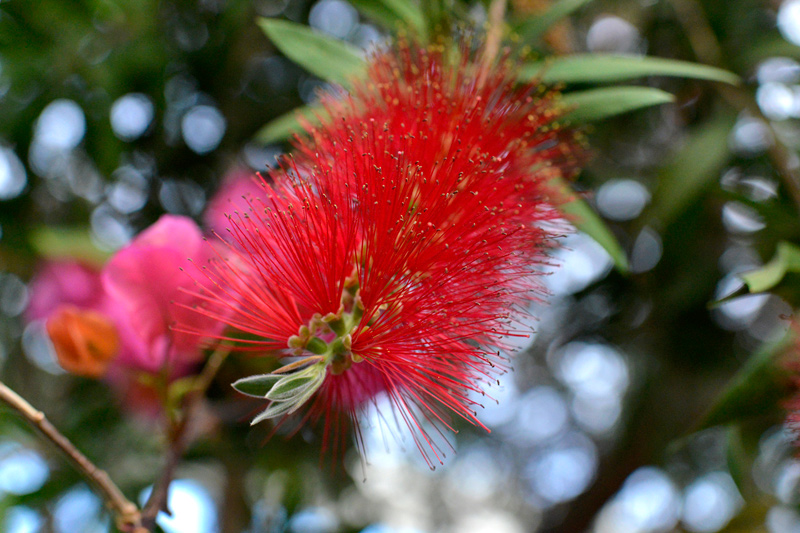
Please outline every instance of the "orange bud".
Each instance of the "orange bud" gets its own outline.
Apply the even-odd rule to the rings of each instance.
[[[119,337],[115,327],[106,316],[101,313],[89,310],[83,310],[67,304],[59,307],[46,323],[46,329],[55,349],[59,364],[66,370],[74,374],[96,378],[104,375],[110,362],[116,355],[119,349]]]

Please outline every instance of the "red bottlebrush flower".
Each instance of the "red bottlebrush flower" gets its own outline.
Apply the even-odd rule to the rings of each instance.
[[[550,223],[560,217],[552,206],[550,179],[574,172],[575,135],[554,124],[560,113],[553,94],[534,86],[517,89],[507,65],[501,64],[487,75],[466,53],[454,62],[445,51],[402,48],[372,57],[366,79],[356,82],[349,97],[325,96],[322,102],[329,116],[319,127],[306,126],[308,136],[297,141],[297,153],[265,182],[261,194],[248,197],[249,210],[230,215],[233,258],[221,259],[208,272],[217,289],[203,293],[212,315],[236,329],[258,337],[251,346],[307,357],[272,374],[240,380],[236,388],[274,401],[255,421],[290,413],[308,401],[307,419],[324,419],[325,445],[349,423],[359,412],[382,393],[387,395],[428,463],[441,462],[440,452],[428,435],[428,428],[451,428],[451,414],[483,428],[476,415],[474,395],[506,369],[504,336],[524,335],[517,324],[529,302],[543,294],[536,275],[555,234]]]

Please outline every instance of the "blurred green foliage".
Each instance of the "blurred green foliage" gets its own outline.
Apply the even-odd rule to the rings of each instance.
[[[463,456],[479,448],[498,461],[513,496],[487,497],[476,507],[513,516],[523,531],[583,531],[612,506],[635,471],[657,464],[682,491],[710,471],[730,474],[744,500],[727,530],[762,530],[775,508],[796,511],[798,488],[783,493],[753,479],[754,468],[775,480],[795,452],[778,436],[787,389],[785,360],[797,360],[793,343],[782,340],[797,301],[796,246],[800,240],[799,115],[794,108],[782,116],[771,108],[763,87],[786,86],[800,110],[800,48],[779,32],[775,22],[783,3],[754,0],[578,0],[511,0],[508,9],[508,42],[526,50],[519,78],[565,84],[565,103],[575,106],[571,120],[584,122],[593,159],[572,187],[579,192],[565,211],[611,255],[579,255],[593,244],[582,241],[564,267],[583,261],[588,281],[555,291],[550,306],[540,308],[536,339],[515,359],[516,373],[506,378],[523,395],[549,388],[569,407],[569,424],[549,443],[521,444],[501,428],[488,436],[467,427],[454,439]],[[314,1],[221,1],[10,0],[0,3],[0,148],[8,148],[24,163],[27,183],[17,195],[0,201],[0,357],[3,379],[39,408],[96,463],[107,470],[132,500],[158,476],[163,445],[155,419],[131,417],[104,384],[62,375],[29,354],[37,350],[9,288],[30,280],[40,258],[69,254],[99,261],[123,240],[168,211],[200,218],[204,204],[236,164],[264,171],[297,125],[294,109],[313,114],[315,91],[362,68],[360,30],[382,38],[407,23],[416,34],[433,40],[468,33],[483,24],[488,2],[460,0],[351,2],[361,12],[344,40],[307,28]],[[200,425],[204,434],[189,450],[182,476],[200,478],[215,490],[219,531],[302,531],[291,518],[309,508],[331,509],[341,531],[359,531],[371,524],[385,524],[393,514],[426,515],[430,530],[452,531],[466,510],[447,498],[422,497],[428,514],[393,508],[398,493],[371,494],[352,453],[345,455],[346,468],[320,466],[318,430],[306,427],[251,427],[245,422],[264,406],[233,394],[229,385],[243,376],[274,371],[273,361],[231,356],[212,385]],[[579,343],[611,347],[622,354],[629,378],[618,418],[607,431],[595,431],[575,413],[579,396],[558,369],[562,349]],[[587,438],[599,456],[585,488],[571,497],[549,503],[530,486],[529,461],[576,432]],[[82,480],[11,413],[2,411],[0,438],[34,449],[48,459],[48,481],[28,494],[11,494],[0,485],[0,514],[25,505],[43,516],[42,531],[57,530],[54,514],[60,498]],[[63,160],[48,168],[35,165],[35,126],[49,104],[67,98],[84,113],[85,132]],[[379,483],[404,478],[424,496],[428,482],[457,495],[448,480],[458,465],[430,477],[402,455],[395,464],[379,462],[364,474]],[[115,101],[135,92],[152,102],[154,116],[143,133],[130,141],[118,136],[109,118]],[[187,113],[200,105],[216,109],[224,119],[223,134],[212,150],[194,150],[182,128]],[[125,168],[143,175],[141,206],[125,211],[112,198]],[[649,199],[633,213],[624,212],[620,182],[640,184]],[[765,449],[781,456],[772,470],[765,470]],[[784,59],[784,72],[767,69],[774,58]],[[775,295],[745,295],[744,282],[753,293],[774,289]],[[690,527],[677,519],[669,527]]]

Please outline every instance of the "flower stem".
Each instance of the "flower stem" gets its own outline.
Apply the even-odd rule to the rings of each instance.
[[[493,0],[489,6],[488,15],[488,24],[485,42],[481,59],[481,69],[477,85],[482,86],[500,49],[500,44],[502,39],[503,29],[506,7],[506,0]]]
[[[142,527],[140,511],[136,505],[128,500],[104,470],[100,469],[75,447],[76,446],[53,426],[41,411],[37,410],[28,402],[7,386],[0,380],[0,400],[16,411],[38,430],[45,437],[61,450],[70,461],[100,493],[108,506],[115,514],[117,526],[122,531],[137,533],[148,531]]]
[[[190,442],[190,423],[205,393],[231,350],[229,345],[225,344],[220,346],[212,353],[202,371],[194,380],[194,384],[184,397],[183,402],[183,413],[179,420],[171,420],[167,431],[169,444],[166,450],[164,464],[161,474],[141,512],[141,523],[147,531],[151,531],[154,527],[159,512],[163,511],[169,514],[168,503],[169,488],[173,479],[176,468]]]

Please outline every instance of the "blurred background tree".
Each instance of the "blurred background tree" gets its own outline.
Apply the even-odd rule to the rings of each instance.
[[[674,95],[674,103],[645,107],[617,92],[593,107],[597,115],[587,130],[592,159],[575,184],[600,217],[568,237],[554,254],[563,264],[545,279],[553,297],[534,310],[536,335],[522,343],[514,367],[480,417],[493,431],[489,435],[467,428],[451,439],[459,453],[432,474],[411,445],[379,431],[367,431],[368,467],[351,450],[345,458],[346,473],[319,464],[320,434],[308,427],[288,441],[279,434],[264,444],[272,428],[246,424],[257,406],[231,394],[229,383],[255,369],[253,359],[230,357],[210,389],[199,420],[201,433],[179,468],[170,498],[173,517],[161,516],[160,528],[177,532],[473,531],[513,532],[799,531],[800,469],[779,402],[789,394],[775,357],[786,352],[789,317],[798,303],[794,273],[771,284],[740,276],[772,259],[780,242],[800,239],[800,3],[796,0],[513,0],[507,8],[507,41],[531,49],[525,61],[603,53],[682,59],[728,70],[743,80],[736,86],[710,71],[672,75],[651,67],[621,75],[603,63],[520,66],[521,77],[544,72],[545,81],[565,81],[568,94],[621,81]],[[293,45],[267,38],[257,22],[261,16],[295,22],[364,51],[385,41],[402,20],[433,37],[484,27],[488,1],[217,0],[120,2],[109,0],[6,1],[0,4],[0,356],[2,379],[31,401],[134,499],[147,491],[161,468],[161,441],[155,420],[128,413],[103,383],[66,375],[56,364],[40,323],[24,323],[28,284],[42,258],[70,256],[98,264],[165,212],[201,219],[205,205],[228,173],[241,166],[263,172],[288,145],[264,125],[301,105],[311,104],[329,84],[308,65],[283,53]],[[0,432],[0,529],[7,531],[113,531],[113,522],[80,476],[8,410],[1,411]],[[799,271],[790,246],[772,267]],[[642,109],[606,118],[621,101]],[[715,401],[743,366],[733,391]]]

